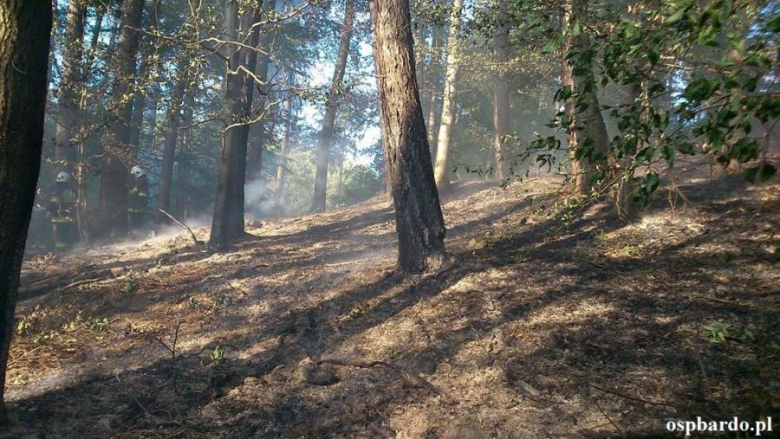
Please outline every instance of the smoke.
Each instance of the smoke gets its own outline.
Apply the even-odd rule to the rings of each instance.
[[[245,186],[245,216],[248,218],[256,218],[264,216],[274,215],[278,214],[281,209],[275,204],[274,193],[271,189],[267,187],[262,180],[254,180],[248,182]]]

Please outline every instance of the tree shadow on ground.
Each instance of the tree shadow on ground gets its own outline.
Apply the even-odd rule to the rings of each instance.
[[[563,424],[584,415],[600,400],[622,426],[603,427],[614,433],[575,428],[577,437],[611,437],[618,433],[650,438],[665,431],[641,420],[698,415],[721,415],[724,401],[710,402],[704,379],[728,381],[751,364],[724,362],[720,352],[691,352],[690,340],[680,331],[709,315],[771,322],[777,310],[739,302],[725,304],[678,292],[681,281],[701,285],[718,284],[712,272],[723,265],[709,255],[684,254],[680,250],[728,236],[744,217],[740,210],[753,205],[743,200],[724,201],[715,220],[705,220],[709,231],[665,248],[663,265],[656,258],[599,260],[578,252],[579,243],[593,241],[592,225],[605,234],[625,225],[600,216],[567,225],[559,220],[543,221],[480,250],[454,248],[452,264],[438,273],[406,277],[382,273],[315,305],[302,305],[268,317],[263,323],[264,332],[244,331],[231,339],[211,341],[198,352],[183,352],[176,360],[163,357],[135,371],[99,375],[72,386],[14,403],[12,409],[20,424],[11,433],[32,432],[59,437],[129,435],[163,432],[190,437],[197,433],[235,437],[279,437],[296,433],[303,437],[394,436],[387,424],[396,407],[436,403],[469,418],[480,410],[472,404],[447,394],[455,389],[410,383],[406,375],[431,377],[446,385],[447,381],[439,377],[443,364],[463,371],[496,369],[502,373],[513,404],[525,404],[535,416],[560,419]],[[445,327],[423,346],[412,345],[389,361],[395,368],[339,368],[340,383],[329,387],[312,386],[295,378],[301,360],[324,358],[391,321],[409,317],[411,310],[423,306],[444,309],[438,319],[425,323]],[[546,314],[573,311],[592,303],[604,305],[603,311],[586,314],[575,325],[541,317]],[[461,282],[493,269],[507,274],[501,284],[456,289]],[[498,334],[504,348],[462,360],[463,351]],[[271,346],[245,358],[212,356],[218,346],[237,351],[256,345]],[[630,402],[592,386],[631,395],[654,390],[654,398]],[[534,345],[515,336],[529,325],[540,333]],[[506,212],[455,228],[457,236],[484,222],[500,219]],[[315,265],[317,259],[277,266],[285,270]],[[661,271],[669,271],[663,285],[651,284]],[[490,312],[484,311],[487,296],[499,304]],[[719,365],[706,368],[709,374],[699,374],[702,363]],[[527,386],[541,389],[540,395],[528,395]],[[743,406],[748,402],[733,398],[726,403]],[[444,433],[440,425],[427,432],[432,435]],[[371,224],[369,215],[352,224]],[[358,317],[343,319],[356,309],[361,310]],[[693,377],[686,382],[674,382],[674,377]],[[345,224],[320,230],[344,230]],[[236,327],[251,325],[252,321],[238,321]],[[564,239],[550,239],[565,230]]]

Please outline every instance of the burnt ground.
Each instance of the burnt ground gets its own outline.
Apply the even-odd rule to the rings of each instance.
[[[738,176],[695,180],[680,189],[685,198],[668,187],[658,192],[654,205],[629,224],[611,219],[609,205],[595,205],[580,213],[565,210],[552,179],[537,179],[503,190],[484,184],[464,184],[443,198],[451,262],[438,272],[404,277],[394,273],[395,241],[392,207],[382,196],[341,212],[253,223],[250,237],[225,254],[207,254],[178,231],[150,240],[77,252],[67,257],[40,256],[26,262],[17,336],[13,343],[7,392],[15,424],[0,437],[229,438],[440,438],[666,437],[665,421],[702,416],[714,419],[751,418],[780,412],[780,266],[780,184],[744,185]],[[57,288],[34,288],[59,277]],[[207,229],[195,229],[202,240]]]

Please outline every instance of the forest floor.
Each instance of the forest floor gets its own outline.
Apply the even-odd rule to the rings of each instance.
[[[735,177],[690,179],[681,189],[687,200],[669,187],[659,190],[654,205],[628,224],[610,219],[611,206],[602,203],[577,214],[564,210],[554,177],[532,179],[504,190],[486,183],[461,183],[442,198],[451,262],[437,272],[404,277],[394,273],[396,236],[390,199],[381,196],[339,212],[256,222],[248,230],[251,235],[228,254],[207,254],[182,231],[144,241],[80,251],[64,257],[45,255],[26,261],[7,390],[15,424],[0,437],[229,438],[459,438],[648,437],[667,436],[666,421],[700,416],[721,421],[780,412],[780,265],[780,182],[750,185]],[[197,227],[194,232],[203,240],[208,230]]]

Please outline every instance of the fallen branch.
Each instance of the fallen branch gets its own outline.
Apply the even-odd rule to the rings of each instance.
[[[352,367],[359,368],[371,368],[377,366],[382,366],[388,368],[394,369],[398,369],[398,368],[386,362],[380,361],[372,361],[368,362],[360,361],[351,361],[343,360],[332,358],[323,359],[316,362],[317,365],[328,364],[340,366]]]
[[[183,228],[188,231],[196,245],[200,245],[205,242],[198,240],[196,236],[190,227],[178,220],[173,216],[161,208],[157,210],[162,213],[170,219],[175,223]]]
[[[61,288],[63,291],[92,283],[102,281],[110,278],[110,276],[107,276],[103,277],[99,277],[77,281],[67,285]]]
[[[55,289],[68,289],[89,283],[109,278],[111,274],[109,270],[102,270],[94,273],[88,274],[86,278],[71,282],[73,278],[67,275],[62,275],[44,279],[23,287],[19,289],[19,294],[23,296],[26,295],[31,295]]]
[[[623,438],[627,438],[626,434],[625,433],[607,414],[602,408],[599,404],[597,400],[593,400],[596,406],[599,411],[609,422],[618,432]]]
[[[52,276],[41,278],[27,283],[20,287],[20,291],[23,289],[37,289],[41,287],[47,286],[53,283],[61,282],[69,280],[72,277],[67,273],[59,273]],[[95,264],[90,264],[79,268],[78,271],[83,273],[91,269],[96,268]],[[56,259],[49,264],[54,264],[57,260]]]
[[[331,358],[323,359],[316,362],[317,365],[327,364],[350,367],[361,368],[371,368],[379,366],[395,370],[401,374],[403,380],[413,386],[424,388],[439,396],[441,402],[447,405],[458,405],[455,400],[441,390],[436,387],[427,380],[418,374],[414,374],[404,371],[401,367],[382,361],[351,361]]]
[[[150,335],[147,335],[147,338],[152,341],[156,341],[171,354],[171,359],[174,360],[176,359],[176,345],[178,341],[179,335],[179,331],[182,324],[187,323],[178,318],[177,317],[176,321],[173,338],[171,346],[170,346],[161,338]]]
[[[587,384],[588,386],[600,391],[629,400],[657,406],[664,406],[666,407],[687,409],[688,407],[662,402],[652,401],[629,395],[618,392],[613,390],[602,388],[592,384]]]

